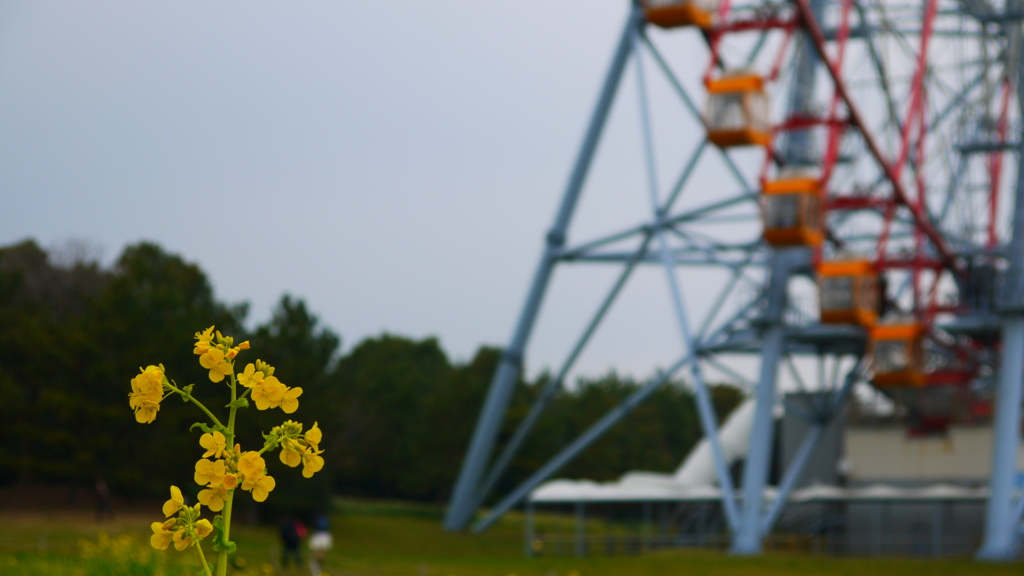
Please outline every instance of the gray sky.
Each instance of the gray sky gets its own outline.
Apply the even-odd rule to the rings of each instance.
[[[7,2],[0,9],[0,243],[32,237],[48,247],[76,237],[101,246],[107,263],[128,243],[147,238],[203,266],[222,300],[252,302],[252,321],[263,321],[284,291],[301,297],[350,345],[382,330],[417,337],[436,335],[455,360],[466,360],[480,344],[504,344],[510,334],[627,10],[627,0],[303,2],[94,2]],[[599,374],[612,367],[640,377],[675,360],[681,351],[661,270],[649,270],[639,276],[579,365],[582,373]],[[642,169],[634,80],[628,76],[570,238],[581,239],[638,223],[649,209]],[[531,372],[556,366],[611,279],[612,269],[559,271],[527,359]],[[661,168],[663,189],[699,138],[697,125],[655,85],[652,99],[664,109],[655,133],[669,151]],[[692,31],[664,42],[686,83],[696,90],[708,54]],[[694,204],[738,190],[712,163],[698,175]],[[687,300],[697,311],[715,295],[705,275],[687,284]]]

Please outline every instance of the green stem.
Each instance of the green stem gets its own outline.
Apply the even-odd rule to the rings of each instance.
[[[256,454],[262,456],[263,453],[269,450],[280,447],[288,440],[297,439],[303,435],[301,434],[290,434],[278,439],[276,443],[265,443],[264,447]]]
[[[229,432],[228,443],[229,447],[234,445],[233,438],[234,440],[235,421],[237,409],[237,406],[231,406],[229,414],[228,427]],[[236,391],[236,377],[232,366],[232,371],[230,376],[231,380],[231,401],[233,405],[237,398]]]
[[[213,422],[217,426],[223,428],[223,424],[214,416],[212,412],[208,409],[200,402],[190,395],[187,398],[201,409]],[[168,386],[175,392],[183,396],[185,396],[184,392],[176,387],[172,384],[168,383]]]
[[[233,498],[235,491],[233,488],[229,493],[223,509],[223,529],[221,535],[221,542],[222,548],[218,557],[217,572],[217,576],[227,576],[228,546],[230,539],[230,532]],[[226,438],[228,447],[234,447],[234,437],[237,406],[232,405],[230,408]],[[231,382],[231,402],[234,403],[237,398],[236,378],[232,363]]]
[[[202,566],[204,571],[207,576],[212,576],[209,567],[207,563],[200,543],[196,541],[195,546],[201,561]]]

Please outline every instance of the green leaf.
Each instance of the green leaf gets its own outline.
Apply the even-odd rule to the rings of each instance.
[[[225,551],[229,554],[233,554],[237,548],[235,542],[231,541],[223,542],[223,538],[219,537],[213,541],[212,547],[214,551],[219,554],[220,552]]]
[[[227,434],[228,430],[226,427],[218,425],[210,426],[203,422],[196,422],[188,428],[191,430],[197,427],[201,429],[205,433],[211,433],[214,431],[218,431],[224,434]]]
[[[219,553],[222,551],[226,551],[230,554],[234,553],[237,547],[233,541],[228,541],[225,543],[222,535],[223,531],[223,519],[222,515],[216,515],[212,523],[214,528],[211,534],[212,540],[212,547],[215,552]]]
[[[227,408],[237,407],[242,408],[248,407],[249,404],[247,399],[244,397],[240,397],[226,405]]]

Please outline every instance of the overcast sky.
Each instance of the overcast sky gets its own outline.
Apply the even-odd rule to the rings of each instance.
[[[382,331],[417,337],[437,335],[454,360],[467,360],[480,344],[504,345],[512,330],[627,10],[628,0],[300,2],[93,2],[8,2],[0,6],[0,242],[6,244],[30,237],[49,247],[79,238],[101,248],[109,264],[126,244],[149,239],[203,267],[221,300],[252,303],[251,322],[264,321],[283,292],[300,297],[350,346]],[[579,364],[581,374],[599,374],[611,368],[640,377],[671,363],[681,354],[680,334],[673,324],[662,270],[641,273]],[[643,182],[634,81],[628,76],[570,237],[578,240],[638,223],[650,208]],[[557,366],[612,277],[611,269],[559,271],[526,360],[531,373]],[[675,103],[658,127],[671,152],[663,168],[663,185],[700,138],[696,124]],[[666,44],[685,82],[696,90],[708,54],[692,30]],[[696,202],[739,191],[713,164],[697,177]],[[696,275],[685,279],[688,300],[698,311],[715,293]],[[670,96],[654,87],[655,105]]]

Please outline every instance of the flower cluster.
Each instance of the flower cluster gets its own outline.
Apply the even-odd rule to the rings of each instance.
[[[153,534],[150,539],[151,545],[155,548],[164,550],[173,542],[176,550],[182,551],[198,543],[213,531],[213,525],[207,520],[199,518],[201,505],[197,504],[193,507],[186,506],[180,489],[175,486],[170,486],[171,498],[163,506],[163,514],[169,519],[163,522],[152,522],[151,527]]]
[[[151,365],[144,369],[140,368],[140,374],[131,380],[132,391],[129,395],[129,404],[134,409],[136,420],[140,423],[150,423],[154,421],[160,408],[160,403],[164,397],[164,384],[166,380],[163,365],[155,366]]]
[[[276,485],[274,478],[266,474],[265,462],[257,451],[242,452],[240,445],[236,444],[233,448],[226,448],[226,437],[218,431],[201,435],[200,445],[208,450],[196,464],[194,478],[198,485],[206,487],[198,493],[198,501],[215,512],[221,511],[231,492],[240,485],[243,491],[251,491],[254,501],[263,502]],[[215,460],[208,460],[211,455]]]
[[[282,411],[288,414],[294,413],[298,408],[298,398],[304,391],[299,387],[289,387],[279,381],[273,374],[274,368],[257,359],[256,363],[247,364],[243,372],[238,375],[238,383],[250,389],[252,398],[258,410],[264,410],[281,407]]]
[[[212,534],[213,549],[219,553],[216,575],[226,575],[228,555],[236,546],[229,540],[232,503],[236,488],[250,493],[255,501],[264,502],[276,485],[275,479],[268,475],[263,453],[280,448],[280,461],[290,467],[302,466],[302,475],[308,479],[324,467],[321,448],[322,434],[316,423],[304,433],[302,424],[289,420],[265,434],[263,447],[259,450],[243,451],[240,444],[235,442],[236,411],[249,405],[249,395],[259,411],[277,407],[287,414],[296,412],[303,388],[286,386],[274,376],[275,368],[260,360],[247,364],[244,370],[235,373],[236,356],[251,347],[247,341],[235,346],[233,338],[223,335],[212,326],[195,334],[194,352],[212,383],[226,383],[230,392],[228,419],[223,421],[192,395],[193,384],[181,387],[167,378],[163,365],[148,366],[132,379],[129,402],[139,423],[154,422],[162,399],[176,393],[202,410],[208,420],[194,424],[203,431],[198,443],[205,451],[195,465],[194,479],[202,488],[197,494],[198,504],[187,506],[181,492],[176,486],[171,486],[171,497],[162,508],[167,521],[152,523],[151,545],[164,550],[173,542],[179,552],[193,546],[202,561],[206,575],[213,576],[198,542]],[[199,517],[202,505],[218,514],[212,523]]]
[[[322,435],[317,422],[304,434],[302,434],[302,424],[289,420],[282,425],[274,428],[268,438],[268,442],[275,438],[281,448],[280,457],[281,462],[291,467],[303,466],[303,476],[309,478],[322,469],[324,464],[323,458],[319,455],[324,451],[318,448]]]
[[[233,348],[233,338],[224,336],[218,331],[214,332],[214,327],[212,326],[201,333],[197,332],[194,337],[196,341],[194,354],[201,356],[199,360],[202,367],[209,370],[208,377],[214,383],[220,382],[227,376],[233,374],[233,360],[239,352],[249,348],[249,342],[246,341]]]

